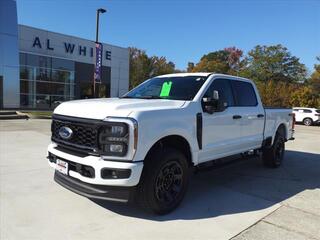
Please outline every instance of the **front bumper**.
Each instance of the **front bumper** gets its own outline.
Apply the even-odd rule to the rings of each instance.
[[[89,168],[93,170],[93,176],[89,177],[74,169],[68,171],[68,176],[78,180],[84,183],[95,185],[113,186],[124,187],[131,187],[136,186],[139,182],[143,167],[143,162],[120,162],[103,160],[101,157],[89,155],[90,156],[78,156],[62,151],[58,149],[56,143],[52,143],[48,146],[49,158],[48,162],[50,166],[56,169],[56,163],[52,159],[56,158],[67,161],[71,164],[81,165]],[[102,169],[107,169],[130,170],[130,174],[127,178],[111,179],[107,179],[103,178],[102,173]]]
[[[59,184],[69,190],[78,194],[89,198],[96,199],[112,201],[123,202],[127,202],[133,200],[134,198],[135,187],[122,187],[114,186],[96,185],[85,183],[79,180],[55,171],[54,180]]]

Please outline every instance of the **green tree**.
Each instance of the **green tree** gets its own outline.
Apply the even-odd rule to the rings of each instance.
[[[167,61],[165,57],[159,57],[155,56],[149,57],[144,50],[141,50],[137,48],[130,48],[129,62],[130,68],[129,76],[130,88],[131,89],[151,77],[176,72],[175,68],[175,64],[173,62]]]
[[[263,45],[263,46],[258,45],[248,53],[248,56],[244,59],[241,72],[242,76],[250,78],[257,81],[271,81],[297,82],[301,82],[305,81],[307,72],[304,64],[300,63],[299,58],[291,55],[287,48],[279,44],[277,45],[267,46]]]

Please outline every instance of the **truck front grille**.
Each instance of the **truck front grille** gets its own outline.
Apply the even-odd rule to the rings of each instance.
[[[52,124],[51,128],[52,134],[52,140],[60,145],[77,149],[78,150],[86,150],[90,152],[96,152],[98,148],[98,131],[100,126],[101,126],[100,122],[96,124],[97,121],[93,120],[84,119],[54,115],[52,119]],[[69,139],[65,139],[60,136],[59,132],[62,127],[67,127],[72,130],[72,134]]]

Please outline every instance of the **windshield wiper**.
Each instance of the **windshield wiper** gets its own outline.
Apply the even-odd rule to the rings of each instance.
[[[124,96],[120,98],[127,98],[142,99],[169,99],[167,98],[163,98],[159,96],[147,95],[143,96]]]
[[[140,96],[139,98],[144,99],[165,99],[158,96],[148,95],[144,96]]]
[[[121,97],[119,98],[137,98],[139,97],[127,96],[123,96]]]

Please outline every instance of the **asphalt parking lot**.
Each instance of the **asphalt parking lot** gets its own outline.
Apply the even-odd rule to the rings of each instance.
[[[320,239],[320,127],[296,126],[296,140],[288,143],[284,164],[279,169],[265,169],[257,158],[243,160],[227,167],[199,173],[192,178],[186,198],[177,210],[167,216],[156,216],[147,214],[133,206],[95,201],[77,195],[61,187],[53,181],[53,170],[48,166],[46,158],[46,148],[50,140],[50,120],[9,120],[0,122],[0,239],[139,239],[273,239]]]

